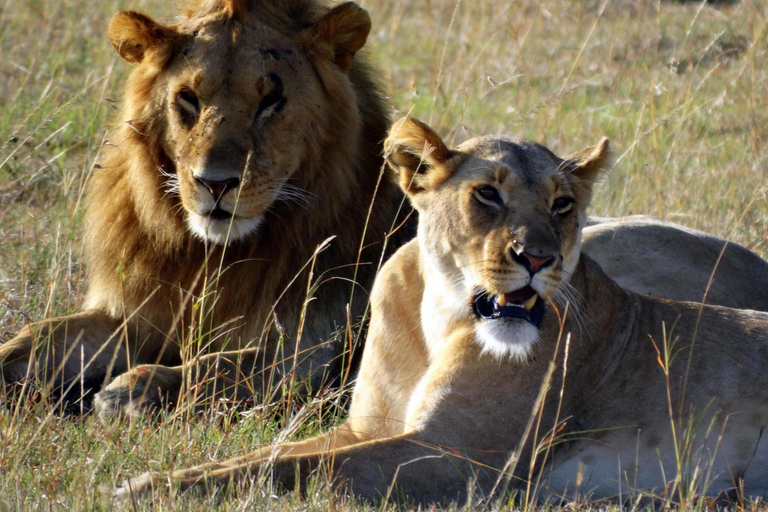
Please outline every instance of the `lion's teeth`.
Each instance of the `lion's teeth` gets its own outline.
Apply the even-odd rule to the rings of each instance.
[[[526,310],[530,310],[535,304],[539,295],[535,294],[534,295],[530,297],[527,301],[525,301],[523,305]]]
[[[500,307],[504,307],[507,303],[506,296],[505,294],[500,294],[498,297],[498,304]]]

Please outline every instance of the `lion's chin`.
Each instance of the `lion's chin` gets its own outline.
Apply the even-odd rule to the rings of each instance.
[[[500,359],[509,357],[521,361],[527,360],[533,347],[539,340],[539,331],[537,327],[525,320],[514,318],[502,318],[498,319],[480,319],[477,324],[476,331],[476,338],[483,348],[483,352],[488,353]]]
[[[263,221],[263,216],[252,217],[248,218],[236,217],[229,219],[218,220],[196,214],[191,212],[187,212],[187,225],[190,232],[202,240],[213,244],[226,245],[242,240],[246,238],[257,230]]]

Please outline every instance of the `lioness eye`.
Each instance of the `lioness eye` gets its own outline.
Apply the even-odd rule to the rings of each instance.
[[[180,111],[186,122],[194,122],[199,113],[199,100],[195,94],[195,93],[188,89],[181,89],[177,96],[177,101]]]
[[[505,206],[498,190],[491,186],[486,185],[482,186],[475,190],[475,193],[479,200],[486,203],[490,202],[496,204],[500,206]]]
[[[552,208],[553,213],[563,215],[571,210],[575,202],[574,198],[568,197],[561,197],[556,199],[553,203]]]

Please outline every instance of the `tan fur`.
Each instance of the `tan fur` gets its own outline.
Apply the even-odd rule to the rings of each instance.
[[[619,288],[588,255],[579,257],[579,237],[593,181],[608,160],[607,140],[581,154],[583,158],[561,160],[544,147],[523,140],[487,137],[472,140],[452,151],[449,160],[435,159],[421,172],[399,153],[433,147],[435,134],[418,121],[406,120],[395,126],[388,139],[389,159],[401,173],[425,172],[424,186],[409,195],[420,214],[418,238],[401,248],[382,270],[374,285],[370,331],[347,422],[330,432],[304,441],[267,447],[237,459],[173,472],[170,485],[208,489],[271,471],[275,481],[287,489],[302,488],[315,470],[330,471],[331,481],[367,500],[402,495],[422,503],[467,499],[467,489],[484,498],[510,485],[549,497],[615,497],[635,491],[659,495],[677,490],[671,483],[678,471],[670,421],[675,425],[683,477],[695,492],[715,495],[737,489],[755,497],[768,492],[768,443],[762,434],[768,423],[768,314],[651,298]],[[512,319],[506,332],[514,337],[497,340],[500,345],[520,345],[516,351],[491,350],[479,334],[483,322],[469,306],[478,285],[497,293],[508,292],[528,284],[548,300],[535,344]],[[117,489],[118,497],[166,485],[167,477],[146,474]],[[556,256],[550,265],[528,273],[518,257],[524,253]],[[486,185],[495,187],[504,204],[488,203],[480,192]],[[439,172],[439,183],[430,187],[430,172]],[[580,197],[568,209],[562,198],[576,196]],[[397,129],[409,134],[403,141]]]
[[[591,256],[611,278],[623,287],[639,293],[672,299],[698,302],[735,308],[768,311],[768,262],[738,244],[695,230],[648,216],[631,216],[620,218],[589,218],[589,225],[583,230],[583,251]]]
[[[61,384],[78,381],[83,359],[85,382],[96,391],[108,375],[117,375],[138,364],[158,363],[170,366],[145,366],[114,381],[98,402],[106,414],[122,408],[145,393],[149,375],[161,384],[165,400],[176,400],[181,378],[181,346],[189,358],[223,350],[247,350],[201,360],[196,370],[202,379],[210,369],[232,364],[226,380],[234,397],[248,396],[286,368],[301,377],[314,375],[314,387],[339,375],[344,341],[332,338],[335,332],[361,315],[386,233],[399,222],[394,218],[402,193],[385,178],[376,189],[384,166],[380,148],[389,122],[386,102],[365,59],[353,58],[371,30],[367,11],[350,2],[331,8],[318,0],[214,0],[187,3],[180,21],[166,26],[131,10],[116,14],[109,27],[109,38],[123,59],[137,64],[129,77],[122,106],[87,191],[85,217],[85,260],[89,274],[85,311],[78,315],[34,324],[0,347],[3,379],[7,383],[38,374]],[[232,222],[207,220],[221,190],[218,207],[237,216]],[[200,179],[216,182],[234,180],[238,185],[210,190]],[[407,228],[389,239],[390,248],[398,246]],[[301,311],[308,299],[306,319],[298,341]],[[241,364],[252,381],[245,383],[236,369]],[[314,258],[316,248],[331,237],[328,248]],[[285,353],[276,353],[278,337],[284,336]],[[145,405],[156,406],[159,398],[146,397]],[[345,307],[357,286],[349,316]],[[375,194],[370,223],[365,224]],[[311,267],[314,288],[308,292]]]

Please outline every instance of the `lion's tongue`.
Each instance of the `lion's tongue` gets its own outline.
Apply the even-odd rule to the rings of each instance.
[[[526,310],[530,310],[535,304],[538,297],[537,293],[530,286],[526,286],[518,290],[504,294],[498,295],[498,305],[504,308],[507,304],[511,303],[517,306],[522,305]]]

